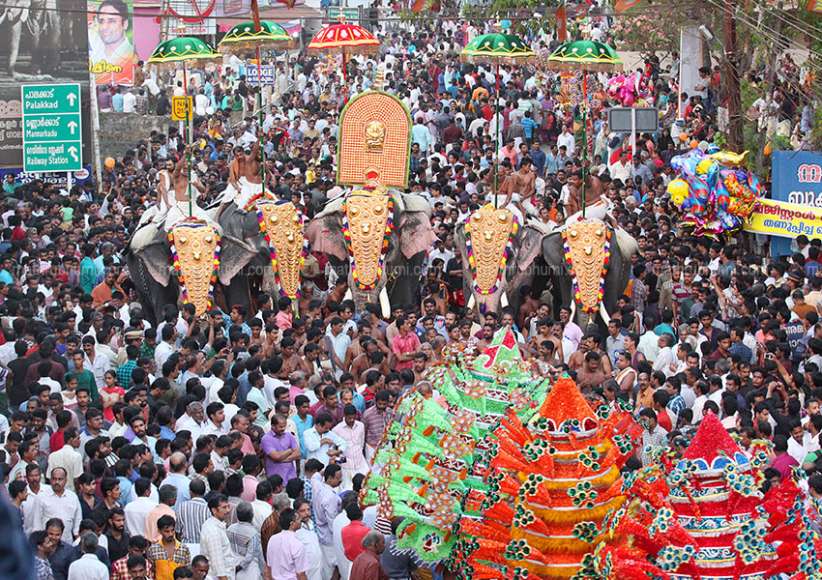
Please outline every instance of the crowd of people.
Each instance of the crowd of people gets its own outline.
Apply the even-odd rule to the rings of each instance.
[[[424,577],[419,561],[396,548],[398,520],[384,521],[357,500],[398,397],[412,389],[437,398],[425,376],[454,344],[485,346],[499,327],[511,325],[535,375],[570,373],[591,400],[631,401],[645,430],[634,467],[648,461],[658,447],[677,454],[706,413],[715,413],[747,450],[754,439],[772,441],[771,479],[789,477],[794,467],[808,471],[813,494],[822,493],[822,348],[820,242],[798,237],[794,254],[768,262],[756,241],[741,232],[721,240],[694,239],[681,229],[665,188],[674,175],[669,160],[695,142],[707,145],[716,137],[723,101],[711,76],[699,95],[678,95],[676,71],[664,71],[651,59],[639,73],[653,103],[666,113],[659,133],[638,136],[637,156],[611,155],[619,142],[606,126],[605,74],[591,80],[594,103],[592,174],[596,176],[587,203],[607,197],[614,219],[639,242],[628,283],[607,325],[577,326],[567,305],[555,304],[551,289],[523,288],[521,307],[480,314],[464,307],[462,262],[453,227],[493,195],[495,154],[499,158],[500,193],[516,191],[529,199],[506,199],[512,208],[546,224],[559,224],[578,208],[582,147],[572,97],[559,76],[525,66],[502,66],[501,113],[495,119],[493,70],[458,62],[459,49],[480,30],[465,22],[445,22],[436,29],[389,34],[379,56],[351,60],[347,83],[325,57],[300,57],[264,89],[265,120],[257,126],[254,89],[235,68],[194,71],[188,85],[195,98],[193,165],[204,207],[225,189],[232,161],[263,133],[268,189],[312,216],[333,195],[338,112],[349,97],[377,83],[406,102],[413,119],[410,189],[430,199],[437,240],[429,253],[422,291],[414,304],[394,304],[387,320],[373,304],[360,311],[343,298],[344,284],[329,285],[322,255],[310,255],[303,271],[313,290],[296,302],[260,293],[252,311],[228,303],[202,314],[189,305],[164,304],[160,320],[147,321],[121,254],[142,213],[155,199],[161,170],[181,156],[185,141],[175,128],[152,134],[105,170],[99,182],[65,191],[42,183],[5,181],[0,239],[0,371],[2,471],[7,499],[16,507],[34,554],[37,580],[150,579],[395,580]],[[811,105],[787,78],[762,111],[788,121]],[[176,77],[150,76],[159,89],[143,105],[154,110],[182,88]],[[553,39],[528,38],[537,49],[550,47]],[[608,19],[597,21],[597,34],[607,39]]]

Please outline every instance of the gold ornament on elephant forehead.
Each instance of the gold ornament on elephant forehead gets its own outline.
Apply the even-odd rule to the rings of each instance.
[[[353,191],[346,201],[345,210],[348,223],[347,235],[349,239],[350,252],[356,266],[355,277],[360,286],[373,287],[382,278],[382,260],[386,249],[385,231],[390,228],[392,208],[391,196],[383,189],[379,188],[373,191],[363,190]]]
[[[293,299],[297,297],[300,288],[301,272],[304,256],[304,244],[303,221],[298,210],[291,202],[285,203],[258,202],[258,210],[268,236],[268,242],[270,247],[272,264],[280,289],[285,296]]]
[[[365,144],[368,152],[382,152],[386,134],[386,128],[384,123],[378,120],[372,120],[366,125],[365,134]]]
[[[515,226],[514,215],[508,210],[494,208],[492,204],[487,204],[471,215],[468,226],[471,246],[471,254],[473,258],[474,282],[479,291],[486,293],[490,292],[498,282],[505,257],[506,249]]]
[[[219,249],[220,235],[212,226],[205,223],[196,222],[182,222],[174,227],[171,232],[170,239],[173,243],[174,261],[173,265],[180,277],[180,281],[184,296],[184,301],[194,305],[198,314],[203,314],[210,308],[213,289],[214,276],[219,264]]]
[[[594,312],[598,310],[603,298],[603,284],[610,257],[610,231],[604,223],[595,220],[576,223],[568,227],[564,234],[566,261],[571,269],[574,280],[574,298],[585,312]]]

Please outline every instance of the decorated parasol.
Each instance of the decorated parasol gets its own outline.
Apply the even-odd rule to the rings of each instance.
[[[583,102],[581,106],[583,122],[583,148],[581,196],[582,216],[585,217],[585,188],[588,154],[588,137],[587,133],[588,109],[587,72],[614,72],[622,69],[623,63],[614,49],[608,45],[600,42],[589,40],[578,40],[562,43],[549,57],[547,63],[548,69],[556,71],[574,71],[581,70],[583,74]]]
[[[188,99],[186,62],[193,62],[204,64],[223,61],[223,55],[216,52],[205,42],[195,37],[178,37],[164,41],[157,45],[148,60],[147,64],[166,66],[175,66],[181,62],[183,69],[183,85],[186,98]],[[187,148],[187,173],[189,205],[189,217],[193,216],[193,201],[191,189],[191,174],[190,152]],[[186,124],[188,125],[190,113],[187,102]]]
[[[253,20],[240,23],[231,28],[218,45],[218,50],[223,53],[243,56],[253,51],[256,57],[258,77],[258,108],[260,131],[260,152],[264,151],[264,137],[262,133],[263,117],[261,49],[282,49],[291,48],[294,43],[292,38],[282,26],[274,22],[259,20],[259,8],[256,0],[252,0],[252,10]],[[266,177],[265,158],[260,165],[263,190],[265,190]]]
[[[536,55],[525,42],[517,36],[503,32],[479,35],[469,42],[460,54],[463,61],[479,64],[495,64],[495,92],[495,123],[496,127],[495,148],[499,148],[500,125],[499,112],[500,88],[500,64],[523,64],[532,60]],[[494,178],[494,206],[497,207],[498,174],[498,151],[495,151]]]
[[[378,53],[380,46],[380,42],[371,32],[356,24],[348,23],[341,17],[339,22],[327,25],[314,35],[307,48],[311,52],[324,52],[334,54],[341,53],[343,78],[347,81],[347,58],[351,55],[364,55]]]

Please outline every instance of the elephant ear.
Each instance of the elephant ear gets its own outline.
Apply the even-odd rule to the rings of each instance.
[[[631,260],[631,257],[635,254],[639,252],[639,247],[637,241],[628,232],[619,227],[614,229],[614,232],[621,255],[626,262]]]
[[[340,214],[329,214],[324,217],[316,217],[309,223],[305,229],[305,235],[311,247],[311,251],[327,254],[336,258],[341,261],[347,260],[348,254],[342,232],[342,222]]]
[[[314,220],[322,219],[331,216],[338,215],[342,211],[342,207],[344,200],[344,196],[340,196],[327,202],[324,208],[318,213],[314,216]]]
[[[235,276],[249,263],[258,255],[258,249],[242,240],[230,235],[224,234],[221,240],[221,244],[219,278],[220,283],[227,286]]]
[[[431,225],[430,221],[429,212],[423,211],[406,211],[401,213],[399,225],[399,238],[400,248],[405,258],[408,259],[422,251],[429,251],[433,246],[434,241],[437,237]]]
[[[521,233],[519,241],[519,248],[516,262],[518,272],[523,272],[528,269],[536,258],[542,251],[542,241],[546,234],[544,231],[526,224]]]
[[[128,251],[140,260],[151,277],[159,284],[163,286],[168,286],[170,282],[171,262],[171,256],[169,248],[167,235],[163,229],[154,223],[149,223],[136,230],[128,244]]]

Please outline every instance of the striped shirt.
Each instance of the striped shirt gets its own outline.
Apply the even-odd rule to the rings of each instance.
[[[182,542],[189,544],[195,544],[200,542],[200,534],[202,526],[211,515],[206,502],[202,497],[196,497],[182,503],[177,510],[177,524],[181,537]]]

